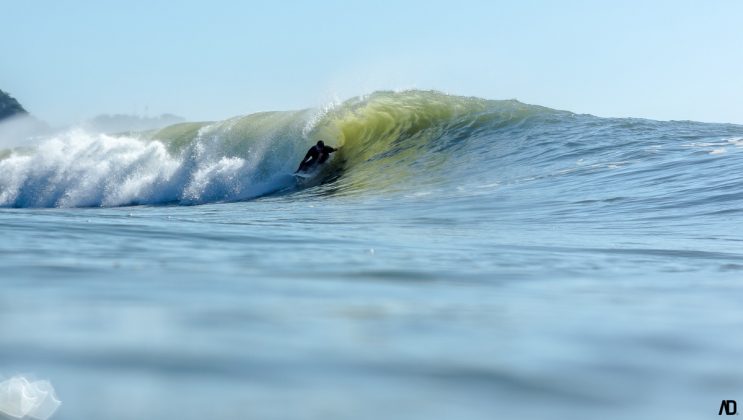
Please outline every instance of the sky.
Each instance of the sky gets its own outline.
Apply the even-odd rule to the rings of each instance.
[[[386,1],[285,1],[34,0],[22,1],[0,0],[1,20],[0,88],[17,98],[32,114],[53,124],[66,124],[110,112],[152,116],[170,112],[191,120],[215,120],[258,111],[310,108],[378,90],[433,89],[451,94],[520,101],[593,115],[743,123],[743,1],[683,1],[567,1],[466,1]]]

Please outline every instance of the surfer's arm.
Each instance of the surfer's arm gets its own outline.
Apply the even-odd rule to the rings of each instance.
[[[313,150],[309,150],[306,155],[303,159],[301,163],[303,164],[308,162],[311,161],[314,157]]]
[[[313,153],[313,152],[312,148],[311,150],[307,152],[306,156],[304,157],[295,173],[298,172],[303,169],[303,166],[309,162],[315,157]]]

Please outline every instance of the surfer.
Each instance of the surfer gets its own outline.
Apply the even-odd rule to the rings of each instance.
[[[309,149],[306,155],[300,164],[299,167],[295,173],[308,170],[316,164],[322,164],[329,158],[330,154],[338,150],[338,149],[329,146],[325,146],[323,141],[321,139],[317,144]]]

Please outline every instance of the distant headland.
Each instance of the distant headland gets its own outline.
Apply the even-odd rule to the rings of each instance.
[[[171,114],[163,114],[155,117],[123,114],[103,114],[86,120],[77,122],[73,124],[95,132],[114,133],[147,131],[186,121],[181,117]],[[7,92],[0,90],[0,121],[11,119],[12,117],[29,117],[22,120],[14,118],[14,125],[22,125],[23,129],[14,128],[14,133],[33,134],[39,134],[50,130],[49,125],[33,116],[13,97]],[[60,126],[55,129],[62,129],[67,126]]]
[[[18,115],[27,115],[28,113],[18,101],[7,93],[1,90],[0,91],[0,120],[1,120]]]

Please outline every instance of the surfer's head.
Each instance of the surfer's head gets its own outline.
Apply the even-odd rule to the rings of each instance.
[[[324,142],[321,140],[320,140],[317,142],[317,146],[320,147],[324,147]]]

